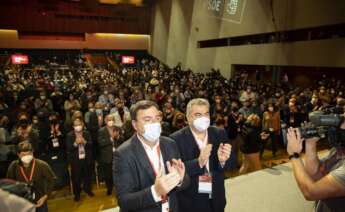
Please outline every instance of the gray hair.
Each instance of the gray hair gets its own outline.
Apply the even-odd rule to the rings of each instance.
[[[197,105],[204,106],[208,106],[206,107],[210,108],[210,105],[207,99],[201,98],[196,98],[191,100],[190,100],[187,105],[186,112],[186,117],[188,118],[191,112],[192,108],[192,106]]]

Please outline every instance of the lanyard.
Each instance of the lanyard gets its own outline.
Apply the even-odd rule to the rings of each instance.
[[[33,173],[34,175],[35,164],[35,160],[33,160],[33,162],[31,170],[29,180],[27,177],[22,166],[20,166],[20,170],[21,174],[24,178],[27,183],[28,183],[32,181]]]
[[[157,153],[159,160],[159,165],[158,170],[155,169],[152,161],[151,160],[151,159],[147,153],[146,151],[145,151],[149,159],[150,164],[154,172],[154,174],[157,178],[158,174],[160,174],[162,169],[161,156],[161,152],[159,144],[157,148]],[[162,203],[166,203],[168,200],[168,196],[166,195],[161,197],[162,199]]]
[[[150,164],[153,170],[156,177],[157,177],[158,173],[159,175],[162,168],[161,165],[161,153],[160,146],[158,146],[157,149],[157,153],[159,160],[159,165],[158,170],[155,169],[152,161],[151,160],[151,159],[147,153],[145,150],[145,152],[147,155],[149,159]]]

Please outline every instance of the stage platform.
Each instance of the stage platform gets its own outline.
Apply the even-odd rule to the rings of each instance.
[[[297,185],[292,172],[292,168],[290,162],[270,168],[267,168],[259,171],[225,180],[227,204],[225,211],[228,212],[302,212],[313,212],[314,202],[305,200]],[[104,210],[104,212],[116,212],[120,210],[117,207],[112,209]],[[323,151],[320,155],[321,156],[327,155],[328,151]]]

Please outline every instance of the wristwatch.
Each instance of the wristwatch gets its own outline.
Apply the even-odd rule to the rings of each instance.
[[[297,159],[300,158],[300,154],[295,152],[296,153],[294,153],[291,155],[289,155],[289,160],[293,159],[293,158]]]

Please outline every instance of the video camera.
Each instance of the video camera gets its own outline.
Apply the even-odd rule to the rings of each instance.
[[[335,111],[331,108],[332,109],[327,109],[322,111],[318,111],[312,112],[308,114],[309,120],[309,124],[302,126],[298,128],[299,132],[300,132],[301,138],[306,139],[314,137],[318,137],[322,139],[327,138],[327,139],[332,147],[343,146],[345,147],[345,134],[345,130],[341,130],[339,127],[344,120],[344,114],[338,114],[333,112]],[[285,136],[287,135],[282,135]]]
[[[312,124],[311,127],[307,126],[304,126],[299,128],[300,132],[302,138],[307,138],[316,137],[325,138],[330,130],[330,129],[334,128],[335,130],[339,127],[343,120],[344,116],[340,114],[328,113],[326,112],[328,111],[317,111],[309,113],[308,118],[309,116],[309,122]]]

